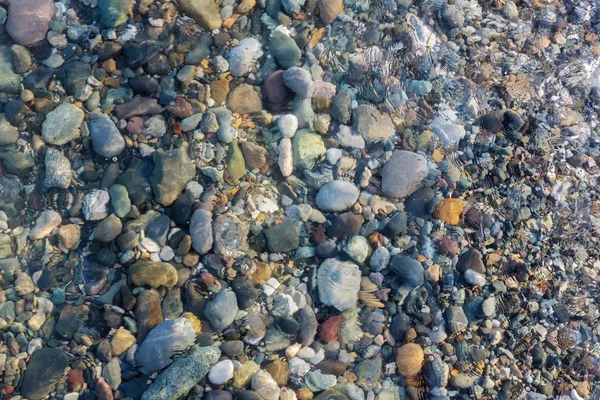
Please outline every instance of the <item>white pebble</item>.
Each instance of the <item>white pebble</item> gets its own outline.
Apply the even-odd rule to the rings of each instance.
[[[292,138],[295,134],[298,128],[298,120],[296,116],[292,114],[287,114],[280,117],[277,121],[277,125],[281,133],[284,138]]]
[[[285,178],[291,175],[293,171],[293,152],[291,140],[288,138],[283,138],[279,143],[279,151],[278,164],[282,174]]]

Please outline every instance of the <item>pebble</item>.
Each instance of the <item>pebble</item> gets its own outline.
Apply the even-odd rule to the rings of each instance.
[[[320,189],[315,200],[318,207],[325,212],[340,212],[349,209],[357,200],[359,195],[359,191],[354,185],[346,181],[337,180],[324,184]]]
[[[292,143],[289,138],[284,138],[280,140],[278,148],[279,155],[278,158],[278,165],[280,169],[282,176],[286,177],[292,175],[294,167],[293,150]]]
[[[55,6],[53,0],[24,0],[16,2],[11,2],[8,8],[8,18],[6,22],[6,30],[13,40],[20,45],[28,47],[32,47],[39,44],[45,38],[49,28],[51,19],[53,18],[55,11]]]
[[[44,160],[46,171],[46,177],[44,181],[44,185],[49,188],[57,188],[66,189],[70,186],[72,177],[71,163],[61,152],[53,148],[48,148]]]
[[[320,301],[324,304],[332,306],[340,311],[344,311],[356,304],[358,292],[360,288],[361,275],[359,267],[355,263],[341,261],[331,258],[324,261],[319,267],[317,277]]]
[[[100,114],[92,118],[88,122],[94,150],[96,153],[104,157],[111,158],[120,154],[125,149],[125,141],[115,124],[106,114]]]
[[[81,133],[79,129],[83,121],[84,113],[77,107],[69,103],[63,103],[47,114],[42,126],[42,136],[45,141],[53,145],[61,146],[80,137]]]
[[[53,210],[46,210],[40,214],[36,220],[35,226],[31,230],[29,234],[30,239],[35,240],[42,239],[46,237],[57,227],[61,224],[62,220],[61,215],[57,212]]]
[[[238,312],[237,299],[235,293],[231,291],[222,291],[206,305],[205,314],[214,330],[220,331],[232,324]]]
[[[209,372],[208,377],[211,383],[218,385],[224,384],[233,378],[234,366],[231,360],[223,360],[214,365]]]
[[[394,198],[401,198],[409,196],[419,188],[429,172],[425,158],[415,153],[401,150],[394,151],[390,160],[385,164],[382,174],[382,188],[383,192],[387,197]]]

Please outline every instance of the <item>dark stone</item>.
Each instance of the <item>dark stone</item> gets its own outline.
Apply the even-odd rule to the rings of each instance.
[[[192,211],[192,205],[194,201],[191,194],[187,191],[184,191],[173,203],[170,207],[170,215],[174,222],[179,225],[184,225],[189,223],[191,217]]]
[[[349,400],[349,398],[344,394],[332,388],[330,388],[322,392],[312,399],[315,400]]]
[[[89,64],[78,61],[71,61],[66,63],[65,63],[58,73],[58,77],[61,81],[66,92],[70,95],[74,95],[84,88],[91,70],[91,66]]]
[[[124,56],[123,59],[127,66],[133,69],[136,69],[145,64],[153,57],[160,52],[160,47],[156,44],[151,42],[147,42],[139,44],[129,41],[123,46],[123,52]]]
[[[357,215],[351,212],[346,212],[336,217],[331,225],[328,230],[329,236],[339,238],[343,238],[360,235],[360,230],[365,221],[363,215]]]
[[[234,357],[240,355],[244,352],[244,343],[240,340],[229,340],[231,341],[226,341],[222,343],[220,347],[223,352],[224,353],[228,356],[230,357]]]
[[[467,269],[471,269],[479,273],[484,274],[486,270],[483,262],[483,258],[481,253],[477,249],[470,248],[462,254],[459,257],[458,261],[456,265],[456,270],[461,273],[464,273]]]
[[[157,54],[149,60],[146,66],[147,72],[152,75],[166,75],[170,72],[171,68],[166,55],[161,53]]]
[[[233,398],[231,392],[223,390],[213,390],[208,392],[204,395],[203,400],[230,400]]]
[[[337,376],[342,376],[346,370],[347,366],[343,361],[331,360],[325,359],[315,366],[324,374],[331,374]]]
[[[98,61],[102,62],[112,58],[117,58],[121,53],[123,48],[121,44],[113,41],[105,41],[99,45],[96,49],[97,49]]]
[[[23,383],[21,389],[21,395],[31,400],[40,400],[44,398],[53,390],[55,386],[64,375],[65,371],[69,363],[68,357],[64,351],[58,349],[48,348],[41,348],[34,352],[31,358],[23,376]]]
[[[309,346],[314,342],[314,338],[317,332],[318,323],[316,317],[315,313],[311,307],[307,305],[307,306],[301,309],[297,314],[297,319],[300,326],[300,331],[297,340],[305,346]]]
[[[51,79],[55,72],[55,70],[51,68],[43,66],[39,66],[25,77],[22,82],[25,88],[32,91],[38,90],[47,89],[49,83]]]
[[[134,158],[130,166],[121,174],[117,180],[118,183],[126,187],[132,204],[139,205],[151,200],[153,197],[152,187],[148,178],[154,167],[153,162],[149,161],[143,161],[137,158]]]
[[[254,287],[254,282],[245,277],[239,276],[234,279],[231,285],[232,289],[236,295],[238,306],[240,309],[244,310],[251,306],[258,298],[260,291]]]
[[[424,282],[425,272],[422,265],[419,261],[407,256],[396,255],[392,259],[388,268],[397,275],[401,280],[402,284],[415,288],[421,286]]]
[[[279,321],[278,322],[279,325],[282,331],[288,334],[296,334],[300,329],[300,324],[295,320],[291,318],[286,318]]]
[[[89,307],[84,304],[78,306],[70,305],[65,305],[61,312],[55,328],[57,334],[64,339],[70,340],[87,319],[89,311]]]
[[[151,78],[144,76],[137,76],[129,80],[129,85],[134,92],[135,93],[144,96],[152,96],[157,92],[159,88],[159,84],[157,80],[153,78]]]
[[[496,134],[501,130],[503,126],[501,118],[502,118],[502,111],[491,111],[480,118],[481,127],[485,129],[491,133]]]
[[[383,234],[387,236],[394,237],[401,235],[405,235],[408,233],[407,220],[407,214],[398,212],[392,216],[387,224],[384,229]]]
[[[394,338],[398,342],[404,342],[406,333],[411,326],[411,320],[408,314],[400,313],[395,315],[390,326],[390,332]]]
[[[161,246],[164,246],[166,243],[170,220],[167,216],[163,215],[155,219],[148,224],[145,230],[146,236],[147,237],[153,240]]]
[[[288,252],[296,249],[299,247],[300,241],[299,236],[302,223],[296,220],[290,219],[286,219],[283,223],[271,227],[265,230],[265,235],[267,239],[270,250],[275,253]]]
[[[506,110],[504,114],[503,125],[504,123],[505,128],[511,130],[516,131],[520,131],[525,123],[523,119],[519,114],[512,110]]]
[[[421,187],[416,191],[409,196],[404,202],[406,212],[416,217],[424,219],[428,219],[431,215],[433,210],[434,204],[433,206],[432,201],[435,197],[435,191],[429,187]]]

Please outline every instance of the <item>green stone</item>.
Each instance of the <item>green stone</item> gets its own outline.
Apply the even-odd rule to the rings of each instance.
[[[13,56],[11,51],[9,47],[2,46],[0,49],[0,92],[13,93],[17,91],[20,85],[20,76],[15,73],[13,64],[12,60]]]
[[[131,209],[131,202],[126,187],[122,185],[118,184],[114,184],[109,188],[109,192],[114,212],[118,217],[123,218],[128,214]]]
[[[107,28],[113,28],[126,23],[133,10],[133,0],[99,0],[97,5],[100,12],[100,18],[99,20],[100,24]]]
[[[284,33],[276,32],[272,34],[272,39],[270,43],[270,50],[273,55],[282,68],[287,69],[296,65],[299,61],[301,57],[301,50],[293,39]]]
[[[233,142],[229,144],[229,149],[227,155],[225,159],[227,166],[227,171],[229,179],[232,183],[237,184],[246,174],[246,168],[244,159],[243,154],[237,142]]]
[[[300,168],[310,170],[314,166],[318,159],[322,158],[326,153],[326,149],[322,137],[315,133],[304,130],[296,133],[292,140],[294,159],[294,166]]]

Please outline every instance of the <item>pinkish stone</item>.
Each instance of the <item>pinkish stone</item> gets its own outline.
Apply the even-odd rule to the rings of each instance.
[[[133,135],[138,135],[142,134],[144,127],[144,120],[140,117],[133,117],[129,119],[127,126],[127,132]]]
[[[283,81],[283,70],[278,70],[273,73],[266,78],[264,84],[264,91],[269,101],[273,103],[282,103],[284,100],[288,92],[286,87]]]
[[[31,47],[38,44],[44,39],[49,28],[50,23],[55,11],[54,0],[11,0],[9,5],[6,29],[9,34],[16,43],[27,47]]]

